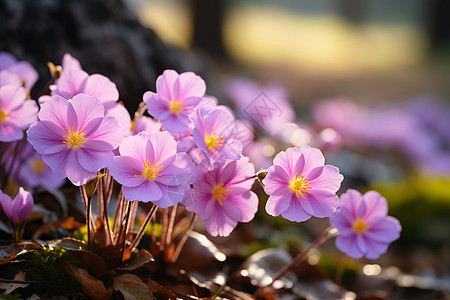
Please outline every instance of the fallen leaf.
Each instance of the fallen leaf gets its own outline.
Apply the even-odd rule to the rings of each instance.
[[[79,268],[68,263],[64,265],[68,274],[81,284],[86,295],[91,299],[99,299],[97,300],[107,299],[108,292],[105,287],[103,283],[94,277],[89,274],[85,269]]]
[[[139,300],[154,299],[153,294],[150,289],[148,285],[143,282],[138,276],[131,274],[123,274],[118,276],[113,279],[113,288],[119,291],[123,294],[125,300]]]
[[[88,272],[95,277],[101,279],[108,271],[108,269],[104,261],[101,257],[94,253],[89,251],[81,250],[69,250],[71,254],[72,254],[77,257],[81,260],[81,262]]]
[[[177,296],[169,290],[158,283],[148,278],[145,281],[145,282],[149,287],[150,289],[157,299],[168,299],[172,300],[173,299],[177,299]]]
[[[4,289],[5,290],[4,294],[9,294],[18,288],[23,288],[28,286],[30,284],[26,283],[15,283],[17,282],[6,283],[0,282],[0,289]],[[25,281],[25,272],[21,271],[15,275],[13,281],[21,282],[19,281]]]
[[[13,243],[3,246],[0,247],[0,265],[1,265],[15,261],[16,257],[18,256],[40,248],[42,247],[38,244],[34,242],[24,242],[22,243]]]

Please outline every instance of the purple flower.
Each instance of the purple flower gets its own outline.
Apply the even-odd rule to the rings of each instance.
[[[166,70],[162,75],[158,77],[156,84],[156,93],[148,91],[144,94],[143,99],[147,105],[149,114],[161,121],[164,127],[171,131],[178,132],[186,131],[189,127],[190,121],[188,117],[189,113],[198,105],[205,93],[206,89],[205,81],[192,72],[188,72],[180,74],[173,70]]]
[[[4,211],[7,217],[14,223],[18,224],[24,222],[28,217],[31,213],[34,205],[32,196],[29,192],[20,187],[19,191],[13,200],[7,195],[2,193],[0,189],[0,201]]]
[[[59,95],[66,99],[70,99],[80,93],[86,94],[100,100],[105,107],[105,116],[109,116],[114,117],[122,128],[125,135],[131,134],[131,119],[129,113],[121,103],[117,102],[119,98],[119,92],[116,86],[108,77],[98,74],[89,75],[88,73],[81,69],[80,62],[68,54],[65,54],[62,61],[63,69],[60,77],[53,86],[52,95]],[[44,96],[39,99],[40,103],[48,100],[49,96]]]
[[[39,153],[43,154],[42,159],[57,174],[68,177],[75,185],[85,184],[87,180],[96,176],[98,170],[107,166],[113,155],[112,150],[118,147],[123,138],[123,132],[113,117],[104,117],[104,107],[99,99],[83,94],[78,94],[68,101],[60,96],[52,96],[51,99],[42,104],[39,114],[39,120],[28,129],[28,140]]]
[[[15,74],[19,77],[21,81],[24,85],[26,89],[30,90],[38,79],[38,72],[34,69],[30,63],[23,61],[16,61],[15,57],[8,53],[4,52],[0,52],[0,71],[7,70]]]
[[[75,58],[68,53],[66,53],[63,57],[61,67],[62,65],[63,70],[77,69],[80,70],[82,69],[80,62]]]
[[[339,188],[343,178],[338,168],[328,165],[324,165],[324,158],[320,150],[306,146],[299,148],[290,148],[277,154],[274,159],[274,165],[269,168],[267,176],[263,181],[265,188],[265,192],[270,195],[266,205],[266,210],[270,215],[277,216],[281,214],[283,217],[291,221],[301,222],[306,220],[313,216],[322,218],[330,216],[338,206],[339,200],[335,193]]]
[[[375,259],[385,252],[391,242],[399,238],[399,234],[401,230],[401,226],[398,220],[387,215],[388,207],[386,199],[375,191],[370,191],[363,195],[355,190],[350,189],[340,197],[340,208],[330,216],[330,224],[338,230],[340,234],[336,239],[336,246],[342,251],[355,258],[360,258],[365,256],[370,259]]]
[[[0,87],[0,141],[9,142],[22,139],[23,135],[23,130],[27,129],[36,119],[37,117],[38,108],[36,102],[32,100],[26,100],[27,94],[25,88],[8,85],[9,86]]]
[[[242,156],[242,145],[240,141],[235,138],[235,133],[234,116],[231,110],[224,106],[218,106],[213,108],[200,105],[190,116],[191,119],[194,125],[193,137],[196,144],[203,152],[207,158],[214,160],[218,162],[223,162],[228,159],[233,160],[239,160]]]
[[[103,103],[113,102],[114,104],[119,98],[119,93],[115,84],[108,78],[99,74],[90,75],[81,69],[70,69],[68,70],[63,70],[60,77],[57,82],[56,89],[52,91],[52,95],[58,95],[64,98],[69,99],[77,94],[82,93],[98,98]]]
[[[113,178],[122,185],[122,191],[126,199],[130,201],[138,200],[144,202],[151,202],[163,209],[178,203],[184,196],[185,188],[191,181],[194,165],[190,157],[185,153],[177,153],[177,146],[176,142],[168,132],[157,132],[153,133],[141,132],[138,135],[125,138],[119,148],[120,156],[114,157],[113,161],[108,167]]]
[[[228,236],[237,225],[238,222],[248,222],[252,220],[258,208],[258,198],[255,193],[250,190],[254,181],[255,170],[253,164],[250,163],[248,158],[245,157],[237,161],[231,161],[227,163],[210,165],[208,161],[204,160],[196,169],[197,180],[193,183],[193,187],[186,196],[183,202],[188,210],[196,213],[200,218],[204,220],[207,231],[214,236]]]

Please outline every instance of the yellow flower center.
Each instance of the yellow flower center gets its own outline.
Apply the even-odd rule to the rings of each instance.
[[[149,160],[147,160],[147,161],[144,165],[144,172],[143,170],[142,174],[136,175],[133,176],[137,177],[141,177],[141,176],[145,177],[146,180],[154,180],[156,177],[161,176],[163,175],[157,172],[163,168],[163,166],[156,167],[156,164],[157,166],[158,162],[156,162],[152,165],[151,166]]]
[[[71,131],[67,126],[66,129],[69,135],[63,135],[63,136],[66,140],[62,142],[66,144],[68,144],[67,145],[69,149],[73,149],[75,150],[82,146],[81,144],[87,141],[87,139],[83,136],[87,133],[81,132],[82,128],[80,127],[76,133],[75,130],[74,126],[73,126]]]
[[[308,182],[304,175],[301,175],[299,178],[297,173],[296,173],[294,178],[290,183],[289,188],[296,194],[297,198],[302,198],[311,192],[307,190],[312,188],[312,187],[308,185]]]
[[[172,113],[176,115],[181,111],[183,110],[183,107],[179,107],[184,104],[183,103],[183,102],[172,98],[172,100],[169,104],[169,109]]]
[[[5,113],[4,111],[0,109],[0,124],[5,122],[6,119],[10,114]]]
[[[354,231],[356,234],[360,234],[364,232],[370,228],[372,227],[366,223],[364,217],[361,218],[356,220],[352,223],[352,227]]]
[[[47,166],[41,159],[36,159],[31,162],[30,167],[33,172],[39,175],[44,171]]]
[[[225,192],[228,192],[232,190],[233,189],[224,189],[223,187],[223,183],[219,185],[215,185],[212,192],[212,195],[216,201],[218,201],[221,206],[223,206],[223,204],[221,200],[224,199],[228,198],[229,194]]]
[[[223,137],[224,136],[218,136],[215,131],[211,135],[205,134],[205,142],[209,150],[220,147],[222,147],[225,140]]]

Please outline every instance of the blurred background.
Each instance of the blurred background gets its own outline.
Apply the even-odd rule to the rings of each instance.
[[[359,0],[250,1],[215,1],[195,0],[187,1],[127,0],[129,5],[136,11],[142,23],[154,29],[163,41],[180,48],[206,53],[216,61],[232,63],[260,81],[268,81],[275,79],[282,82],[295,98],[294,104],[311,101],[318,98],[344,96],[360,101],[395,101],[430,93],[448,98],[450,91],[449,78],[450,54],[450,21],[447,14],[450,8],[447,0],[403,0],[395,1]],[[228,70],[229,65],[222,65],[223,69]]]

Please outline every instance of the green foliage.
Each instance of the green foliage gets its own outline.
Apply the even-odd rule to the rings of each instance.
[[[0,299],[5,300],[19,300],[20,298],[20,294],[15,293],[13,294],[7,294],[1,293],[0,295]]]
[[[326,273],[331,280],[340,280],[344,284],[349,283],[353,277],[360,271],[361,267],[358,261],[347,256],[343,256],[339,259],[334,256],[323,254],[319,258],[317,265],[320,269]]]
[[[83,227],[82,227],[78,230],[74,231],[72,237],[79,240],[84,241],[86,244],[88,241],[87,227],[85,226]]]

